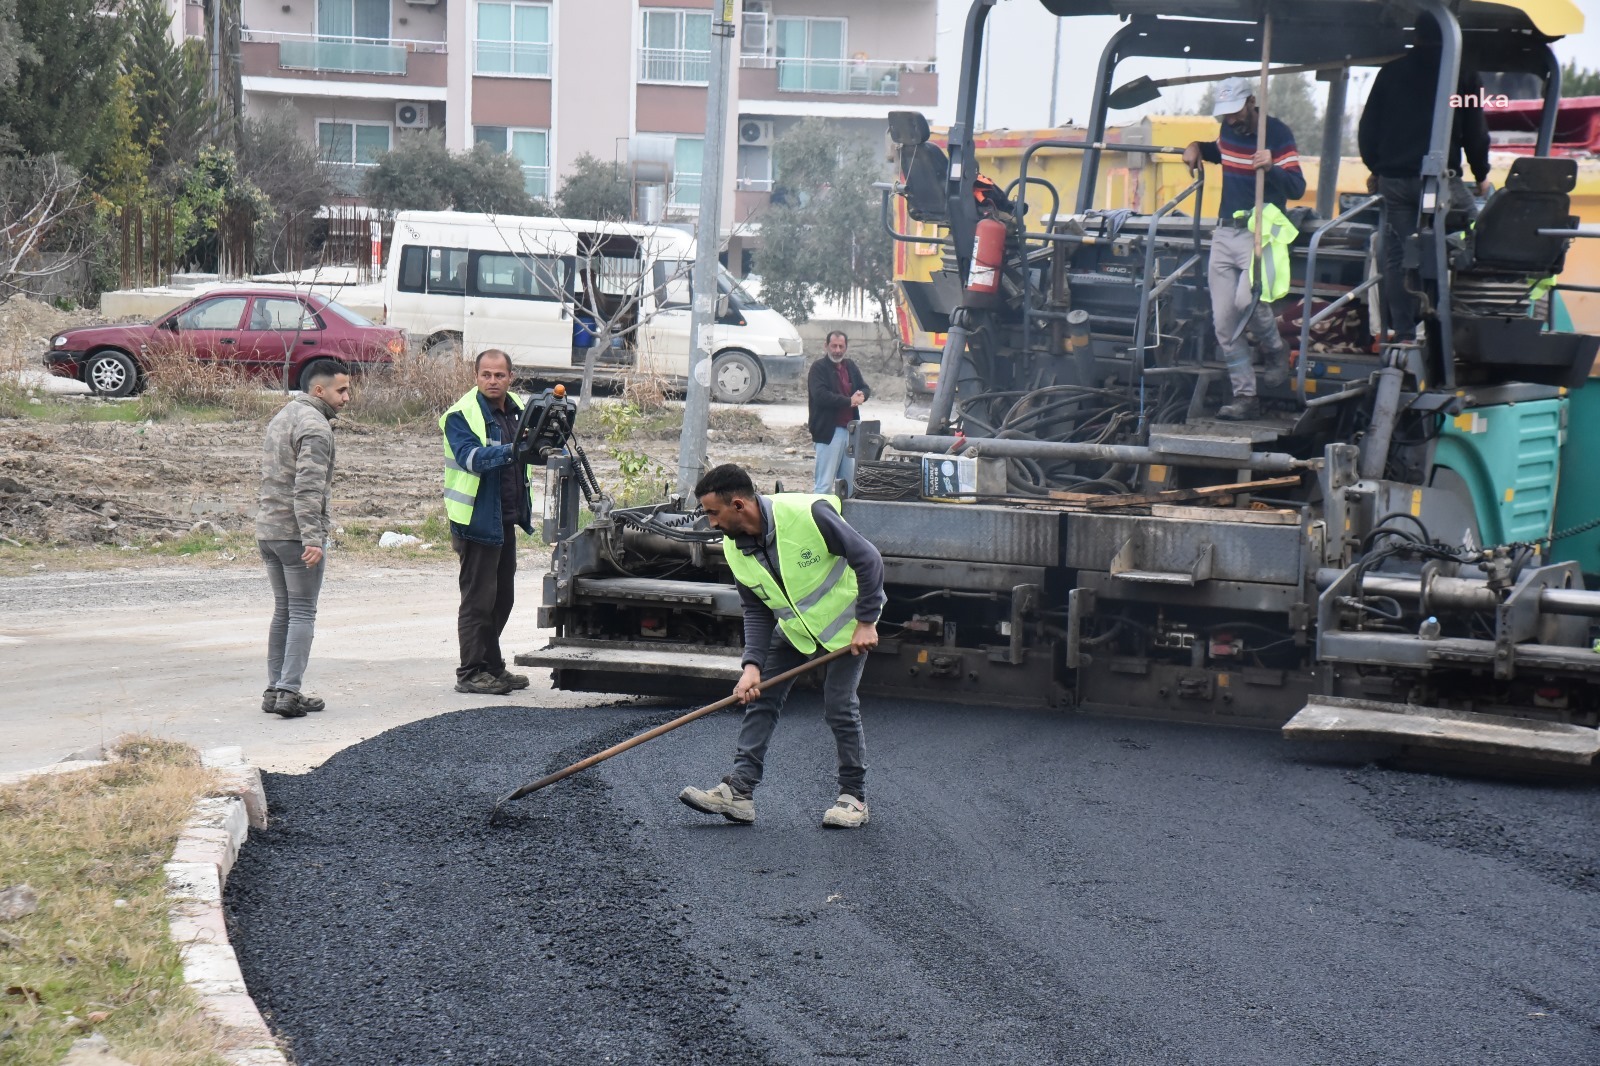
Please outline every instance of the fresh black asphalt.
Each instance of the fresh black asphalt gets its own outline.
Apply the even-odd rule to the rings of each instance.
[[[252,992],[300,1066],[568,1063],[881,1064],[1572,1064],[1600,1062],[1600,790],[1591,785],[1535,786],[1314,762],[1278,736],[1005,709],[868,701],[871,824],[857,832],[821,830],[819,818],[834,796],[832,744],[813,694],[795,698],[774,743],[751,828],[696,814],[674,798],[683,784],[711,785],[726,770],[738,719],[730,712],[701,721],[516,803],[498,827],[485,819],[497,795],[668,718],[672,712],[638,704],[589,710],[473,709],[407,725],[343,751],[309,775],[267,775],[273,825],[250,839],[226,887],[232,936]]]

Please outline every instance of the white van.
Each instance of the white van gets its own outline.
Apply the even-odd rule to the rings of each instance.
[[[414,341],[432,347],[458,347],[467,358],[489,347],[507,351],[518,371],[541,378],[577,378],[594,339],[589,309],[598,306],[622,334],[597,361],[597,376],[613,377],[631,370],[652,372],[681,384],[687,380],[690,320],[690,278],[695,252],[695,238],[671,227],[456,212],[401,212],[396,216],[385,281],[386,324],[404,329]],[[805,364],[799,333],[786,318],[753,298],[720,266],[721,302],[713,333],[712,396],[717,401],[739,403],[754,399],[766,384],[797,381]]]

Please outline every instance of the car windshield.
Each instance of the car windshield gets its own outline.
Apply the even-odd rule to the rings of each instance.
[[[740,306],[747,310],[764,310],[768,307],[745,290],[727,269],[719,264],[719,284],[722,293],[736,296]]]
[[[364,316],[334,300],[328,300],[324,305],[323,310],[331,312],[352,325],[367,327],[375,326],[376,324]]]

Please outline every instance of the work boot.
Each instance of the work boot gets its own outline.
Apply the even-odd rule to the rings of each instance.
[[[829,828],[859,828],[869,821],[869,811],[865,801],[847,793],[842,793],[838,797],[834,805],[825,812],[822,822],[823,826]]]
[[[1260,381],[1268,387],[1276,388],[1287,384],[1290,378],[1290,370],[1283,355],[1275,357],[1269,357],[1269,361],[1260,377]]]
[[[505,695],[511,691],[511,685],[501,678],[484,671],[480,671],[463,680],[458,680],[455,686],[456,692],[491,695]]]
[[[497,676],[498,680],[507,684],[510,690],[528,689],[530,681],[527,675],[515,674],[502,669]]]
[[[729,821],[744,824],[752,823],[755,819],[755,810],[752,796],[735,792],[725,781],[708,790],[687,787],[680,792],[679,799],[692,808],[707,814],[720,814]]]
[[[264,690],[263,694],[261,707],[263,712],[268,713],[273,713],[275,709],[278,694],[280,690],[270,687]]]
[[[325,704],[322,700],[312,697],[307,697],[297,692],[286,690],[277,691],[273,712],[285,718],[293,718],[304,717],[308,712],[325,710]]]
[[[1228,421],[1242,421],[1257,418],[1261,415],[1261,408],[1258,398],[1254,396],[1237,397],[1232,403],[1220,408],[1217,414],[1218,419]]]

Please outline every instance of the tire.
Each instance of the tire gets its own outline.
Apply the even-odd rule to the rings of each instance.
[[[758,360],[748,353],[736,350],[722,352],[715,357],[712,368],[712,399],[718,402],[737,404],[748,403],[758,395],[764,386],[764,373]]]
[[[126,397],[138,391],[140,386],[140,377],[137,366],[131,356],[121,350],[106,350],[97,353],[89,359],[84,370],[84,380],[94,395],[110,397]]]
[[[325,367],[331,365],[331,361],[324,358],[318,358],[312,360],[301,369],[296,381],[296,388],[303,393],[309,393],[310,379],[314,377]]]
[[[459,360],[462,356],[463,350],[462,338],[458,334],[446,332],[433,335],[426,341],[423,352],[431,358],[443,359],[447,358]]]

